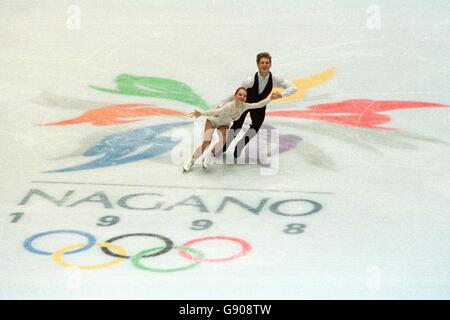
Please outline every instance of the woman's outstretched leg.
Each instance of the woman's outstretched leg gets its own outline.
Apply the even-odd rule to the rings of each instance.
[[[228,127],[226,126],[222,126],[218,128],[219,140],[215,145],[212,150],[213,157],[214,156],[219,155],[223,149],[224,145],[226,144],[227,140]]]
[[[204,131],[204,135],[203,142],[195,151],[190,160],[188,160],[183,167],[183,171],[186,172],[190,171],[196,159],[197,159],[202,155],[206,148],[210,145],[213,133],[215,128],[209,120],[206,120]]]
[[[227,140],[227,133],[228,127],[226,126],[222,126],[218,128],[217,129],[219,137],[219,141],[215,144],[211,150],[211,152],[207,152],[204,158],[203,157],[202,165],[204,169],[208,169],[211,159],[211,157],[221,153],[223,147]]]
[[[198,159],[208,147],[210,145],[215,128],[209,120],[206,120],[204,131],[204,135],[203,142],[195,151],[193,155],[194,160]]]

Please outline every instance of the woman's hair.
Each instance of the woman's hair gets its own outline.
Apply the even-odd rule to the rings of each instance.
[[[240,87],[235,91],[234,95],[236,95],[239,91],[240,90],[242,89],[246,91],[247,93],[247,89],[244,87]]]
[[[259,63],[261,59],[261,58],[265,58],[269,59],[270,63],[272,63],[272,59],[271,55],[267,52],[262,52],[257,55],[256,60],[257,64],[259,64]]]

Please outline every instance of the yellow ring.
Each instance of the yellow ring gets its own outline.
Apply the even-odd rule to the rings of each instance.
[[[62,257],[66,252],[83,247],[87,244],[82,243],[81,244],[71,245],[60,249],[53,254],[53,259],[55,263],[61,266],[66,267],[80,269],[97,269],[109,267],[117,264],[125,260],[121,258],[117,258],[109,262],[103,264],[97,265],[91,265],[81,266],[69,263],[63,260]],[[109,248],[115,250],[118,254],[123,255],[127,255],[126,250],[122,247],[118,245],[110,243],[98,242],[96,246]]]

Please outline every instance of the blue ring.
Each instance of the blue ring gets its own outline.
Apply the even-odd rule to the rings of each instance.
[[[88,239],[88,243],[82,248],[66,252],[65,254],[73,254],[81,252],[89,249],[93,247],[96,243],[96,238],[92,235],[88,233],[80,231],[72,230],[52,230],[54,231],[49,231],[41,233],[36,234],[30,237],[24,241],[23,245],[25,249],[31,252],[36,254],[47,255],[53,255],[53,253],[39,250],[33,247],[32,243],[36,239],[50,234],[65,233],[69,233],[78,234],[84,236]]]

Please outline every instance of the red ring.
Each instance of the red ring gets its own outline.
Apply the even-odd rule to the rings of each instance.
[[[207,259],[198,257],[196,258],[191,255],[187,252],[182,250],[179,251],[180,255],[190,260],[201,262],[216,262],[216,263],[229,261],[238,258],[247,254],[251,249],[251,245],[244,240],[238,238],[223,236],[211,236],[209,237],[199,238],[188,241],[182,244],[182,246],[188,246],[195,243],[208,240],[228,240],[236,242],[241,245],[242,251],[237,254],[227,258],[213,259]]]

